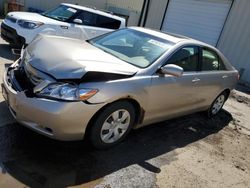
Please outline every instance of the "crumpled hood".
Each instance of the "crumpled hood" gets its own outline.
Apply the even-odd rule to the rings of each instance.
[[[87,72],[96,72],[111,73],[127,75],[132,75],[136,73],[139,68],[129,64],[107,53],[95,47],[87,42],[75,39],[68,38],[55,36],[42,35],[38,35],[33,41],[27,48],[26,62],[27,60],[31,66],[52,76],[57,79],[79,79],[83,77]]]
[[[25,20],[41,22],[48,24],[55,24],[60,25],[58,24],[63,24],[63,22],[49,18],[37,13],[23,12],[12,12],[8,13],[8,16],[12,17],[18,20]]]

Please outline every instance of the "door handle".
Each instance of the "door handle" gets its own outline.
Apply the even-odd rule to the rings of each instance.
[[[199,82],[201,80],[199,78],[195,78],[191,81],[194,83]]]
[[[63,29],[68,29],[68,26],[61,26],[63,25],[59,26]]]
[[[227,75],[223,75],[222,78],[224,79],[228,77]]]
[[[96,31],[92,30],[91,33],[92,34],[96,34]]]

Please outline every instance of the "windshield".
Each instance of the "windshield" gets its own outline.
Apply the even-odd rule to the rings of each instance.
[[[47,11],[47,12],[41,14],[47,17],[61,21],[65,21],[71,18],[77,11],[77,9],[72,8],[68,6],[62,5],[60,5],[60,6],[52,10]]]
[[[118,31],[89,40],[90,43],[96,47],[124,61],[133,65],[141,68],[145,68],[152,64],[156,60],[172,46],[175,44],[167,40],[163,39],[132,29],[123,29]]]

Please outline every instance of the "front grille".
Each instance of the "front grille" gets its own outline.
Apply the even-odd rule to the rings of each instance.
[[[34,96],[33,89],[35,86],[26,75],[23,69],[17,69],[12,71],[14,71],[14,76],[15,82],[17,82],[20,88],[19,90],[21,91],[25,91],[25,93],[27,97],[32,97]]]
[[[15,39],[14,38],[16,35],[16,30],[10,27],[3,23],[1,25],[1,34],[3,38],[10,42],[14,42]]]
[[[8,85],[12,87],[15,91],[20,91],[18,92],[24,91],[27,97],[34,97],[35,95],[33,91],[33,88],[36,86],[27,75],[25,71],[23,66],[18,66],[20,67],[12,68],[8,68],[7,75],[7,79]],[[36,79],[38,79],[37,77]]]
[[[11,21],[9,22],[16,23],[17,21],[17,19],[11,16],[7,15],[5,19]]]
[[[22,47],[26,42],[25,43],[25,38],[21,36],[19,36],[14,28],[10,27],[4,23],[2,21],[1,28],[1,37],[8,42],[17,46],[18,47]]]
[[[24,71],[22,70],[24,69],[18,69],[14,70],[15,81],[16,80],[23,91],[26,90],[33,90],[34,86],[34,85],[29,79],[26,75]]]

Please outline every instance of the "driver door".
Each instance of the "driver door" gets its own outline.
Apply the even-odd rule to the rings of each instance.
[[[151,119],[156,119],[157,121],[166,119],[190,113],[196,109],[202,101],[199,100],[199,88],[198,86],[199,80],[197,72],[199,67],[199,47],[193,46],[188,46],[180,49],[171,56],[163,65],[170,64],[174,64],[179,66],[183,68],[184,72],[182,76],[178,77],[172,76],[170,75],[156,74],[152,76],[152,84],[150,94],[150,113]]]

